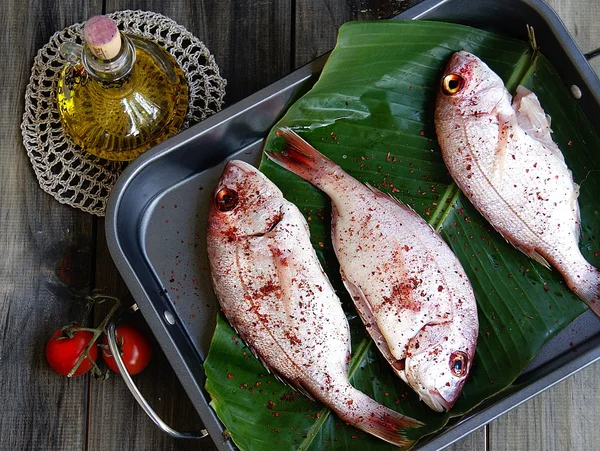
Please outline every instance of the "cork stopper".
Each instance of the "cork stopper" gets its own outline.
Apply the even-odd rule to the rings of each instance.
[[[90,50],[98,59],[109,60],[118,55],[121,47],[121,37],[116,24],[111,18],[102,15],[98,15],[91,18],[85,23],[83,33],[84,40],[87,46]]]

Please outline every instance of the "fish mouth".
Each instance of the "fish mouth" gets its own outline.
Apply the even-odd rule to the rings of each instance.
[[[429,396],[423,399],[426,403],[430,407],[434,410],[439,412],[448,411],[450,410],[454,403],[455,402],[450,402],[445,399],[436,388],[428,390]]]

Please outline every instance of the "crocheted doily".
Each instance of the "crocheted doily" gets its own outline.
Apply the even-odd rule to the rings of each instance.
[[[57,82],[65,63],[59,55],[60,45],[67,40],[82,44],[82,23],[78,23],[54,34],[46,45],[39,50],[35,58],[29,83],[25,95],[25,110],[21,126],[23,141],[41,188],[61,202],[99,216],[104,216],[108,198],[116,180],[127,163],[104,160],[84,152],[64,133],[57,110],[55,97]],[[185,73],[189,89],[189,101],[188,112],[183,125],[184,129],[221,110],[225,93],[226,80],[220,76],[218,66],[206,46],[183,27],[165,16],[152,12],[125,10],[106,15],[115,20],[120,30],[151,39],[173,55]]]

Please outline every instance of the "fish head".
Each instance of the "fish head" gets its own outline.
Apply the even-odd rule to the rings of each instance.
[[[282,218],[282,206],[285,201],[281,192],[266,176],[249,164],[238,160],[231,160],[225,167],[212,197],[209,216],[209,236],[222,236],[227,242],[234,242],[246,237],[259,236],[269,232]]]
[[[467,328],[453,326],[451,321],[443,323],[425,326],[409,343],[404,372],[405,380],[418,394],[425,403],[434,410],[440,412],[450,410],[458,398],[469,375],[476,345],[476,330],[469,334]]]
[[[437,108],[442,110],[447,109],[447,114],[459,114],[465,116],[479,116],[491,113],[496,106],[507,93],[502,80],[486,64],[473,54],[465,51],[460,51],[453,54],[449,61],[441,78],[437,99]]]

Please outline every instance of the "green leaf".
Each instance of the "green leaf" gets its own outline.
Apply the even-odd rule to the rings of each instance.
[[[432,412],[391,370],[370,341],[342,284],[330,240],[330,207],[327,197],[311,185],[264,158],[259,168],[282,189],[285,196],[299,207],[309,222],[312,242],[343,303],[352,329],[352,384],[391,408],[425,422],[427,426],[410,431],[415,440],[440,430],[450,418],[460,416],[511,385],[545,343],[587,308],[566,286],[557,272],[541,267],[505,242],[473,208],[449,177],[436,140],[433,121],[436,92],[442,69],[452,53],[463,48],[477,55],[501,76],[511,91],[520,83],[533,90],[552,119],[553,133],[577,182],[581,183],[582,249],[589,261],[597,264],[600,245],[600,218],[595,179],[589,174],[600,169],[600,139],[544,55],[534,55],[527,43],[459,25],[424,21],[351,22],[341,27],[338,42],[314,88],[290,108],[266,140],[266,149],[281,150],[282,140],[273,133],[280,126],[291,127],[356,178],[389,193],[411,206],[442,234],[463,265],[473,285],[479,308],[480,334],[471,375],[457,404],[448,415]],[[224,319],[220,316],[205,367],[213,406],[239,448],[256,450],[285,449],[391,449],[390,445],[341,423],[328,409],[297,394],[267,375],[262,365],[244,347]],[[254,384],[261,381],[262,392]]]

